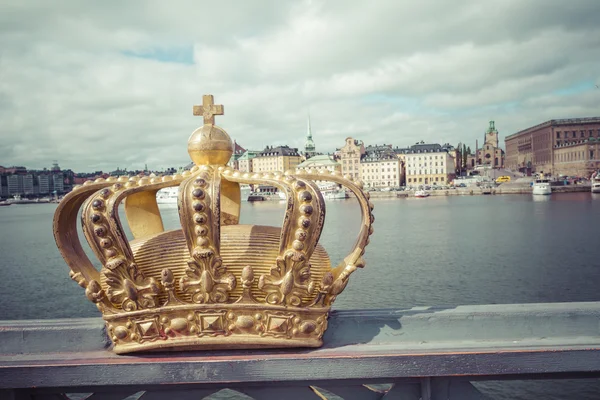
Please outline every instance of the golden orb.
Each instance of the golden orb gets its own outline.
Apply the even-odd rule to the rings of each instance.
[[[233,153],[233,144],[229,135],[221,128],[215,125],[209,124],[205,124],[193,132],[188,141],[188,152],[193,162],[197,165],[224,165],[228,163]]]

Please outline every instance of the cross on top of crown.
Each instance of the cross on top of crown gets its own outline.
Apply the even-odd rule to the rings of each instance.
[[[202,115],[204,119],[204,124],[209,124],[214,125],[215,121],[214,120],[214,115],[224,115],[224,110],[223,105],[215,105],[213,95],[204,95],[202,105],[193,105],[193,115],[197,116]]]

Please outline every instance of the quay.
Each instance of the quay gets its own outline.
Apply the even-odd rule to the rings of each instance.
[[[409,309],[334,311],[330,317],[323,347],[317,349],[205,351],[114,355],[101,318],[0,322],[0,398],[13,400],[30,399],[68,399],[68,394],[78,393],[93,394],[89,399],[162,399],[167,397],[179,399],[200,399],[226,388],[259,399],[328,399],[332,393],[345,399],[406,399],[410,400],[463,399],[487,399],[471,382],[491,380],[567,379],[600,377],[600,337],[598,333],[600,302],[463,306],[453,308],[420,307]]]
[[[523,194],[531,194],[533,189],[528,185],[508,185],[504,184],[499,186],[490,188],[472,187],[450,189],[432,190],[427,191],[430,196],[458,196],[481,195],[500,195]],[[415,191],[374,191],[369,193],[371,198],[393,198],[414,197]],[[552,193],[566,193],[587,192],[591,191],[590,185],[568,185],[566,186],[552,186]]]

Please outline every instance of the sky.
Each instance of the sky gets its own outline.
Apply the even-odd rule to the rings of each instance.
[[[481,142],[489,120],[495,120],[503,146],[503,137],[550,119],[600,116],[600,40],[600,0],[436,0],[231,1],[114,1],[90,2],[57,0],[52,2],[24,1],[0,3],[0,166],[22,165],[32,168],[50,167],[54,159],[63,167],[83,172],[121,168],[159,170],[188,164],[187,137],[203,122],[192,114],[192,105],[201,103],[203,94],[214,94],[216,103],[224,105],[225,115],[216,117],[216,123],[246,149],[261,150],[267,145],[285,144],[303,148],[309,115],[318,152],[333,152],[350,136],[370,144],[390,144],[404,148],[419,141],[475,145],[476,138]]]

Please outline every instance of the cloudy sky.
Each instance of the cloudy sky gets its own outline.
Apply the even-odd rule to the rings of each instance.
[[[192,115],[192,105],[202,102],[202,94],[213,93],[217,103],[225,105],[225,115],[216,119],[243,147],[254,149],[280,144],[303,147],[308,109],[318,151],[327,152],[341,146],[349,135],[371,144],[391,143],[403,147],[419,141],[474,144],[481,139],[490,119],[494,119],[502,137],[552,118],[600,116],[600,30],[600,0],[474,0],[400,1],[396,0],[282,1],[106,1],[90,2],[74,1],[5,1],[0,4],[0,165],[21,165],[41,169],[57,159],[62,167],[78,171],[111,170],[117,167],[132,169],[176,167],[188,163],[186,143],[190,133],[202,122]]]

